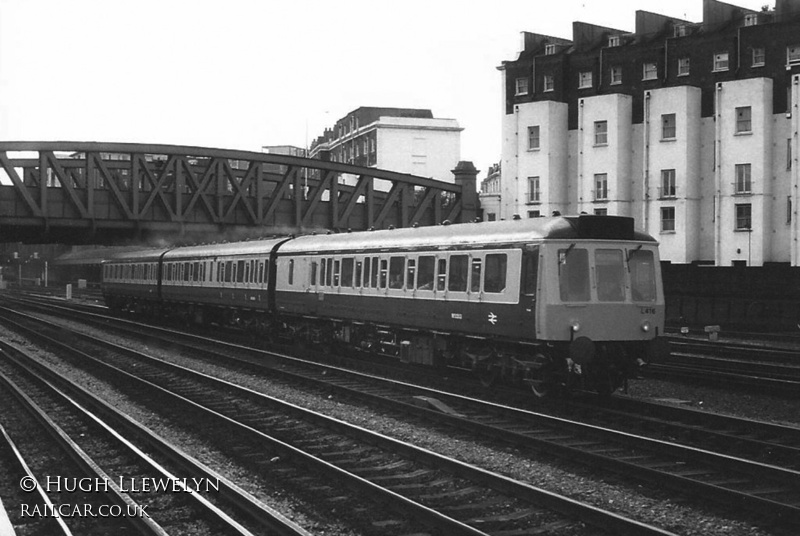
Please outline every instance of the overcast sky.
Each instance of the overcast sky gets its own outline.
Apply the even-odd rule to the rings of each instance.
[[[259,151],[262,145],[304,145],[341,117],[361,106],[430,108],[435,117],[456,119],[462,128],[461,159],[471,161],[482,171],[500,160],[501,76],[497,66],[518,56],[522,30],[570,39],[573,20],[632,31],[637,8],[700,23],[703,0],[585,0],[535,1],[501,0],[468,2],[451,0],[370,1],[246,0],[0,0],[0,139],[161,143]],[[741,0],[729,2],[753,10],[774,0]]]

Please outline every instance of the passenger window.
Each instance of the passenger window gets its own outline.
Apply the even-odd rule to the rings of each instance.
[[[363,267],[363,263],[360,259],[355,262],[355,284],[354,286],[358,287],[362,287]]]
[[[353,288],[353,280],[354,258],[343,258],[342,260],[342,264],[341,287]]]
[[[263,284],[264,282],[264,271],[265,265],[264,261],[259,261],[258,276],[258,283]]]
[[[384,259],[380,259],[380,274],[379,289],[386,289],[388,280],[388,260]]]
[[[415,276],[416,270],[416,259],[407,259],[406,278],[406,289],[414,289]]]
[[[433,290],[435,275],[435,258],[432,256],[423,256],[418,258],[417,289],[424,290]]]
[[[390,272],[390,288],[395,289],[403,289],[403,275],[405,263],[405,259],[402,257],[391,257],[389,270]]]
[[[378,287],[379,271],[379,257],[372,257],[372,268],[371,281],[370,285],[373,289]]]
[[[652,302],[656,300],[656,287],[655,264],[653,252],[649,250],[643,250],[639,249],[629,253],[629,259],[628,263],[631,276],[631,285],[632,297],[634,301],[643,301]]]
[[[444,291],[446,287],[447,260],[448,259],[439,259],[437,269],[437,280],[436,287],[437,291]]]
[[[489,254],[486,256],[485,269],[484,292],[491,293],[500,293],[504,291],[506,286],[507,258],[507,254]],[[535,270],[534,273],[534,283],[533,288],[535,294]],[[538,252],[535,260],[538,262]]]
[[[367,257],[364,259],[363,282],[363,288],[369,288],[370,286],[371,261],[371,258]]]
[[[225,263],[224,276],[224,281],[230,283],[233,277],[232,271],[233,273],[233,262],[231,261],[226,261]]]
[[[482,259],[478,258],[472,258],[471,280],[470,287],[471,292],[480,292],[481,284]]]
[[[333,261],[332,257],[325,260],[326,266],[326,286],[332,286],[333,278]]]
[[[595,271],[597,287],[598,300],[604,302],[624,301],[625,299],[623,255],[622,250],[610,249],[599,249],[595,251]]]
[[[289,261],[288,276],[288,283],[289,285],[293,285],[294,273],[294,259],[290,259]]]
[[[245,282],[246,280],[245,273],[246,261],[241,260],[237,262],[237,274],[236,281],[241,282]]]
[[[341,261],[337,259],[333,264],[333,286],[338,287],[340,283],[340,271]]]
[[[558,267],[560,296],[562,301],[569,302],[589,301],[590,297],[588,251],[584,249],[576,249],[573,244],[568,249],[558,249]]]
[[[317,283],[317,273],[318,265],[316,261],[312,261],[311,263],[310,276],[310,286],[315,287]]]
[[[453,255],[450,259],[448,286],[448,291],[465,292],[467,289],[468,265],[469,259],[467,255]]]

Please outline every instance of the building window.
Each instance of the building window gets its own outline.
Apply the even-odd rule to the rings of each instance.
[[[736,230],[751,230],[751,204],[735,204],[736,214]]]
[[[673,28],[673,36],[676,37],[681,37],[686,35],[687,33],[687,29],[686,25],[680,24],[679,25],[675,25]]]
[[[540,210],[530,210],[532,211],[528,211],[528,218],[537,218],[541,217],[541,215]]]
[[[554,44],[548,44],[546,45],[545,46],[545,55],[552,55],[556,53],[556,45]]]
[[[690,57],[685,57],[683,58],[679,58],[678,63],[678,76],[688,76],[690,73]]]
[[[787,47],[787,65],[800,64],[800,45],[791,46]]]
[[[751,112],[751,107],[747,106],[748,107],[736,107],[736,133],[748,133],[752,131]]]
[[[607,145],[608,141],[607,132],[608,127],[607,125],[607,121],[594,121],[594,145]]]
[[[735,164],[735,194],[747,194],[751,193],[751,164]]]
[[[653,80],[657,79],[657,66],[656,62],[645,62],[643,65],[643,80]]]
[[[516,95],[524,95],[528,94],[529,82],[527,77],[521,78],[516,78]]]
[[[528,177],[528,184],[529,188],[528,195],[528,203],[538,203],[540,200],[540,177],[535,176],[533,177]]]
[[[579,73],[579,89],[588,88],[592,87],[592,71],[584,71]]]
[[[744,25],[747,26],[753,26],[758,24],[758,14],[746,14],[744,20]]]
[[[610,36],[608,40],[608,46],[611,47],[616,47],[620,45],[620,38],[619,34],[614,36]]]
[[[622,67],[618,65],[610,67],[610,85],[617,85],[622,83]]]
[[[727,71],[729,67],[729,56],[728,52],[714,54],[714,58],[713,71]]]
[[[662,120],[662,140],[671,140],[676,138],[676,114],[662,114],[661,118]]]
[[[765,49],[762,47],[757,47],[752,49],[752,67],[765,66]]]
[[[540,125],[528,127],[528,149],[531,150],[540,149]]]
[[[661,171],[661,187],[660,198],[672,198],[676,197],[676,173],[675,169],[665,169]]]
[[[594,215],[603,216],[609,215],[608,214],[608,209],[606,208],[596,208],[598,209],[594,209]]]
[[[594,179],[595,183],[594,198],[595,201],[603,201],[608,200],[608,180],[606,172],[601,174],[595,174]]]
[[[551,74],[545,74],[543,78],[543,91],[545,92],[554,91],[554,76]]]
[[[661,232],[675,232],[675,207],[661,207]]]

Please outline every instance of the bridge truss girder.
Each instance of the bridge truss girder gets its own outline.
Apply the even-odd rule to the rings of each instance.
[[[201,241],[311,232],[355,230],[437,224],[445,220],[457,222],[475,219],[475,202],[462,206],[462,184],[452,184],[407,174],[285,155],[180,146],[81,142],[0,142],[0,241],[99,243],[152,239],[166,233],[172,240]]]

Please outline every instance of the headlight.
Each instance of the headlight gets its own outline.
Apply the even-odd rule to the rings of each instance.
[[[573,321],[570,326],[571,331],[574,333],[574,332],[578,332],[580,329],[580,323],[577,321]]]
[[[651,325],[649,320],[646,320],[642,322],[641,327],[642,331],[645,332],[649,332],[651,328]]]

